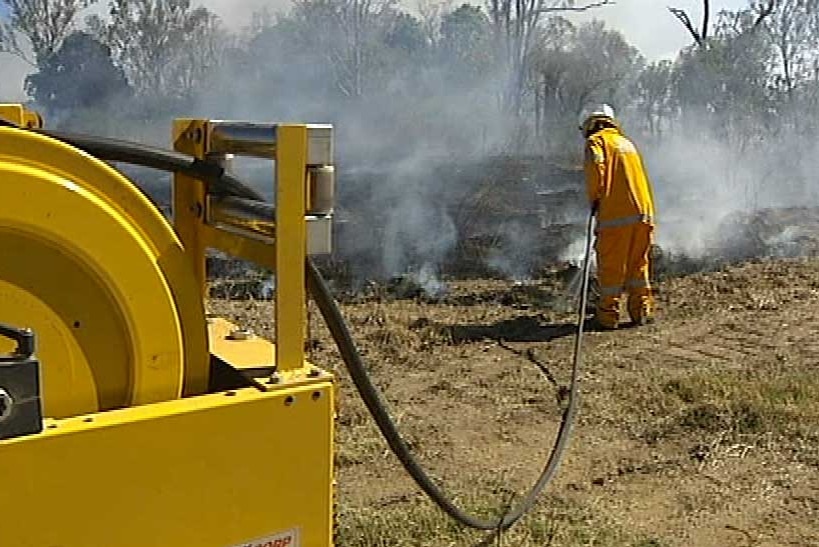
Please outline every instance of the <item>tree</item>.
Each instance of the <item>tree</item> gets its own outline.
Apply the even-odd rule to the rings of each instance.
[[[442,17],[446,14],[452,12],[451,8],[452,0],[418,0],[418,10],[423,30],[426,35],[429,42],[433,47],[436,46],[440,37],[440,29]]]
[[[620,32],[612,29],[607,29],[602,21],[593,21],[579,26],[574,38],[574,46],[572,50],[573,77],[566,83],[569,87],[568,95],[575,97],[572,112],[575,116],[580,114],[584,106],[590,102],[607,101],[619,105],[625,104],[629,99],[627,95],[631,79],[636,77],[642,67],[643,60],[638,50],[629,44]]]
[[[393,23],[386,33],[384,39],[385,45],[396,50],[401,51],[410,56],[423,57],[427,49],[428,44],[427,37],[420,21],[411,15],[406,13],[398,13],[393,21]]]
[[[792,100],[794,92],[801,82],[811,77],[812,70],[819,58],[819,54],[814,45],[819,29],[819,0],[779,0],[775,10],[762,23],[762,27],[772,42],[778,53],[778,68],[781,72],[777,82],[785,92],[788,100]],[[757,12],[762,13],[767,9],[768,2],[756,2],[753,6]]]
[[[221,51],[220,45],[223,41],[216,16],[205,8],[192,8],[190,0],[111,0],[109,7],[109,20],[105,21],[96,16],[89,19],[89,25],[101,41],[110,47],[114,59],[125,71],[132,85],[140,96],[151,98],[188,98],[210,71],[218,66]]]
[[[695,28],[687,12],[679,8],[669,7],[669,11],[680,21],[692,37],[696,45],[701,48],[707,46],[709,35],[709,25],[711,9],[710,0],[703,0],[703,19],[699,30]],[[771,15],[775,9],[778,0],[763,0],[756,11],[756,16],[753,24],[753,28],[760,26],[767,17]]]
[[[26,80],[26,90],[32,98],[50,112],[55,113],[81,108],[98,107],[107,107],[114,100],[127,98],[129,87],[123,71],[113,64],[109,48],[85,32],[74,32],[66,38],[59,49],[42,62],[38,72],[28,76]]]
[[[577,6],[574,0],[489,0],[489,16],[492,24],[497,56],[506,70],[506,80],[502,95],[503,103],[507,111],[516,116],[520,114],[525,83],[529,70],[530,55],[539,26],[547,15],[570,11],[584,11],[610,4],[611,0],[600,0]]]
[[[708,37],[710,12],[710,0],[703,0],[703,17],[701,26],[699,30],[695,28],[687,12],[681,9],[673,7],[668,8],[671,13],[680,21],[692,37],[697,46],[703,47]]]
[[[662,120],[670,116],[672,108],[673,63],[667,59],[650,63],[640,72],[635,85],[637,107],[646,123],[650,136],[660,136],[662,131]]]
[[[9,12],[9,20],[0,23],[0,49],[18,56],[33,66],[37,66],[58,50],[65,39],[72,32],[79,12],[94,4],[97,0],[0,0]],[[18,39],[18,35],[24,36],[31,46],[33,58],[27,55]]]
[[[344,97],[356,99],[365,96],[375,85],[375,75],[384,68],[385,60],[383,48],[386,36],[391,29],[398,14],[395,8],[396,0],[295,0],[293,18],[301,30],[305,47],[319,55],[333,75],[337,91]]]
[[[701,134],[706,133],[714,136],[730,146],[734,153],[741,156],[745,153],[748,145],[771,133],[773,126],[771,119],[777,110],[777,99],[772,93],[773,68],[775,61],[774,49],[763,34],[756,32],[758,15],[750,9],[734,12],[721,12],[718,17],[713,36],[709,39],[707,48],[693,47],[683,52],[679,58],[675,73],[675,92],[685,120],[691,121],[689,128]]]
[[[636,48],[632,47],[618,31],[607,29],[601,21],[592,21],[576,27],[564,20],[554,19],[549,33],[544,34],[543,42],[533,56],[530,80],[535,83],[535,102],[536,118],[542,126],[537,128],[536,134],[545,136],[547,148],[558,146],[566,137],[565,128],[576,128],[576,120],[584,106],[591,102],[602,101],[612,103],[618,108],[631,102],[629,90],[631,84],[641,69],[643,61]]]
[[[492,62],[490,26],[489,19],[480,7],[467,4],[463,4],[455,10],[441,17],[439,51],[447,72],[452,75],[451,79],[458,82],[470,83],[485,75]]]
[[[534,100],[535,120],[535,135],[537,139],[549,134],[549,127],[562,123],[567,107],[567,99],[564,88],[565,81],[572,71],[571,51],[574,46],[574,37],[577,29],[572,23],[561,17],[550,17],[542,30],[531,53],[530,64],[531,68],[530,83]]]

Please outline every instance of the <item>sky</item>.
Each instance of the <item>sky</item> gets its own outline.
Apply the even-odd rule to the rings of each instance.
[[[569,18],[579,21],[592,18],[602,19],[611,27],[621,31],[629,42],[636,47],[649,59],[674,58],[679,50],[690,43],[690,37],[685,29],[668,10],[668,5],[685,9],[698,27],[701,20],[701,0],[614,0],[614,4],[580,14],[571,14]],[[234,9],[238,0],[199,0],[205,5],[221,16],[227,24],[240,26],[248,24],[251,12],[265,6],[274,11],[286,8],[289,4],[289,0],[242,0],[243,9]],[[734,10],[748,5],[748,0],[712,0],[712,13],[725,9]],[[416,11],[419,0],[400,0],[402,6],[409,11]],[[449,0],[454,5],[469,0]],[[480,4],[482,0],[473,0],[469,3]],[[578,5],[582,5],[583,0],[576,0]]]
[[[632,45],[636,46],[650,60],[664,58],[673,59],[681,48],[691,43],[690,36],[683,26],[668,10],[669,6],[685,9],[697,29],[700,25],[702,12],[702,0],[615,0],[617,4],[600,8],[586,13],[582,17],[603,19],[610,26],[620,31]],[[711,0],[712,15],[722,10],[736,10],[748,5],[748,0]]]
[[[690,43],[690,35],[666,8],[670,5],[685,9],[698,27],[701,20],[701,0],[614,0],[614,4],[579,14],[569,15],[571,19],[578,21],[594,18],[602,19],[611,27],[621,31],[628,41],[635,46],[650,60],[665,58],[673,59],[679,50]],[[253,12],[264,7],[274,11],[285,9],[290,5],[290,0],[200,0],[194,3],[206,6],[220,16],[228,27],[239,28],[249,24]],[[25,63],[6,54],[0,54],[0,68],[5,76],[0,81],[0,102],[22,100],[24,96],[22,89],[22,81],[30,69]],[[722,9],[737,9],[748,4],[748,0],[712,0],[712,9],[714,13]],[[416,11],[419,0],[400,0],[403,7],[409,11]],[[466,0],[448,0],[455,5]],[[108,3],[104,0],[100,0],[103,6]],[[474,5],[481,0],[471,0]],[[237,4],[241,4],[241,8],[237,10]]]

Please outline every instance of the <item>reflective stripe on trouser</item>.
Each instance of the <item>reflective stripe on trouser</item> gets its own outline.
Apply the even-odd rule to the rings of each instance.
[[[631,223],[633,224],[599,229],[596,244],[599,283],[601,296],[597,306],[597,318],[600,323],[607,326],[616,326],[619,321],[619,305],[623,291],[628,293],[628,312],[633,321],[652,316],[654,305],[649,276],[649,267],[650,251],[653,240],[653,226],[645,223]]]
[[[603,220],[597,223],[597,228],[611,228],[630,225],[638,223],[645,223],[649,224],[653,223],[653,219],[650,215],[639,214],[635,215],[606,220]]]

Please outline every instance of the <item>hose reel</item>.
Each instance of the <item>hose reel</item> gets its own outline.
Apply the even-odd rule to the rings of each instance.
[[[44,415],[57,418],[169,399],[204,389],[207,371],[204,312],[179,240],[164,218],[132,183],[107,164],[55,139],[28,131],[0,127],[0,244],[4,250],[0,266],[0,303],[5,323],[30,327],[40,339],[40,359],[55,364],[42,371]]]

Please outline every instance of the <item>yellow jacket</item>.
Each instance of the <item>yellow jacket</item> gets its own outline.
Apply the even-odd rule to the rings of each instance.
[[[614,128],[605,128],[588,137],[586,141],[584,169],[586,174],[587,194],[590,203],[599,202],[597,224],[599,228],[628,225],[640,222],[654,225],[655,219],[655,209],[652,188],[644,169],[641,156],[631,141]]]

